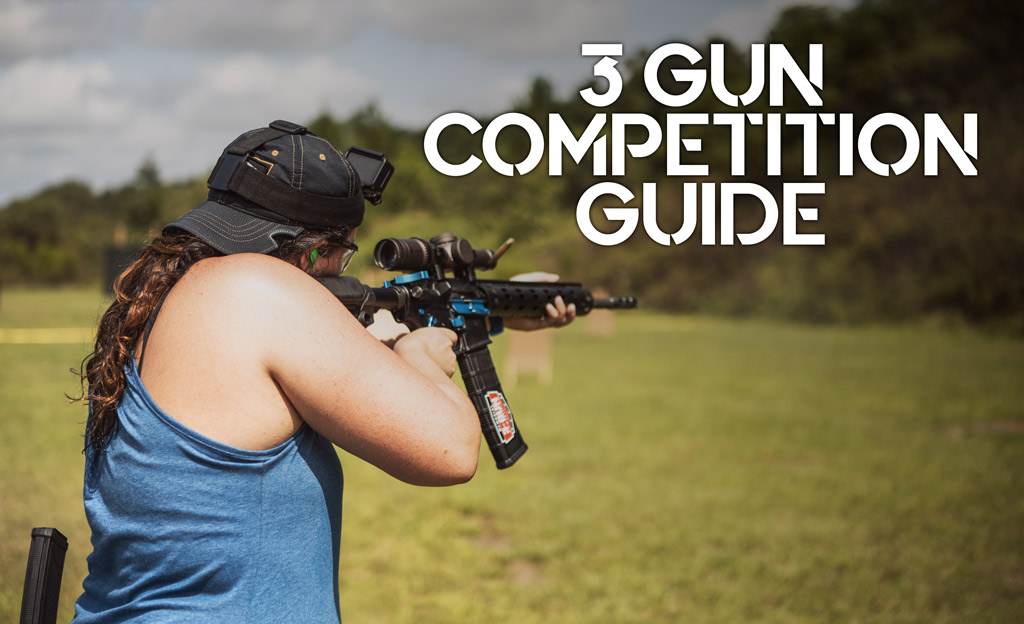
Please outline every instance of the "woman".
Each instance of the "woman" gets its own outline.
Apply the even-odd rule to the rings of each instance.
[[[210,199],[166,228],[116,282],[116,299],[101,321],[94,351],[86,365],[90,405],[84,497],[94,542],[83,593],[76,605],[76,623],[133,621],[338,622],[337,584],[342,475],[334,444],[410,484],[439,486],[466,482],[475,473],[480,442],[479,422],[471,402],[451,379],[455,367],[453,331],[426,327],[398,337],[391,350],[371,335],[312,276],[339,274],[356,248],[354,236],[363,214],[361,183],[351,165],[328,142],[291,123],[279,122],[244,134],[227,148],[210,179]],[[533,328],[570,323],[575,313],[558,302]]]

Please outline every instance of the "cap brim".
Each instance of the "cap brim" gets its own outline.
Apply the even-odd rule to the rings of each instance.
[[[245,253],[267,253],[278,248],[279,242],[273,237],[278,236],[294,237],[303,232],[305,228],[277,223],[260,218],[217,202],[208,200],[168,225],[163,229],[176,228],[189,232],[224,254]]]

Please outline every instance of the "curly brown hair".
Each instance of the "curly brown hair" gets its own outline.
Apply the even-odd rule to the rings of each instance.
[[[100,320],[93,351],[83,362],[82,370],[78,374],[85,389],[75,400],[88,400],[89,412],[85,434],[86,447],[102,453],[111,436],[115,435],[118,427],[117,407],[124,393],[127,381],[125,368],[134,356],[135,347],[142,335],[148,320],[160,301],[192,266],[203,259],[223,254],[191,234],[178,230],[171,230],[153,239],[141,253],[139,258],[116,279],[113,287],[115,299]],[[292,261],[325,244],[331,248],[348,239],[352,228],[346,227],[327,230],[307,230],[294,239],[286,239],[269,255]]]

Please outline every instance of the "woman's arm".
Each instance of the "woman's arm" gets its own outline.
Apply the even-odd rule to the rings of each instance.
[[[455,367],[452,332],[434,328],[421,329],[399,339],[393,352],[369,334],[325,288],[298,269],[276,259],[254,256],[245,261],[261,265],[240,288],[249,291],[246,298],[259,303],[250,312],[251,335],[258,336],[257,350],[267,371],[306,423],[337,445],[402,480],[417,485],[448,485],[467,481],[475,474],[480,446],[480,428],[474,408],[465,393],[449,378]]]

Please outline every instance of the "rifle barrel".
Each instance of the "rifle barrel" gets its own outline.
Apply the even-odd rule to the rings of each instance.
[[[628,296],[623,296],[617,297],[613,296],[609,297],[594,298],[593,303],[593,308],[622,309],[627,309],[636,308],[638,303],[636,297]]]

